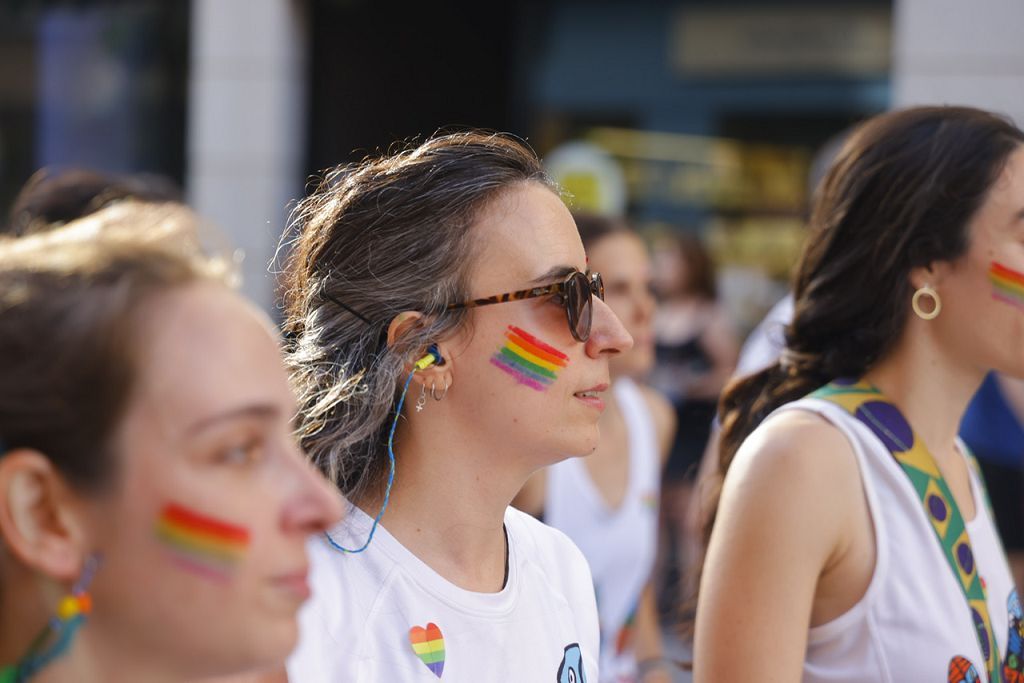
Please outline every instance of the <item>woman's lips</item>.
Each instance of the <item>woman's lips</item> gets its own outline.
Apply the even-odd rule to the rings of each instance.
[[[300,601],[305,601],[310,597],[311,591],[308,581],[308,569],[302,570],[277,576],[272,579],[273,585]]]
[[[603,411],[605,407],[605,402],[601,396],[609,387],[608,383],[603,383],[590,388],[580,391],[574,393],[574,397],[589,406],[599,411]]]

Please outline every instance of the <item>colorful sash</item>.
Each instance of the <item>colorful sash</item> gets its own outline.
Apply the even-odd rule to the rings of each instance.
[[[966,527],[954,498],[932,456],[922,441],[916,438],[911,427],[897,407],[890,402],[873,386],[863,381],[837,380],[810,394],[811,398],[823,399],[842,407],[871,430],[887,448],[910,480],[920,500],[925,516],[930,522],[949,565],[961,588],[968,604],[990,683],[1002,683],[1000,659],[988,610],[986,590],[979,577]]]

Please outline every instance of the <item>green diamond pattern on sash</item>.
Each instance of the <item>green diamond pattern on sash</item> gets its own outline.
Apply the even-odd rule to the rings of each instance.
[[[896,406],[887,400],[881,392],[868,383],[838,380],[812,393],[810,397],[826,400],[841,407],[866,425],[891,453],[911,482],[940,544],[949,566],[963,591],[980,648],[984,657],[990,683],[1002,683],[1000,659],[987,606],[986,591],[977,572],[974,555],[964,521],[950,490],[930,453],[922,441],[916,438],[911,427]]]

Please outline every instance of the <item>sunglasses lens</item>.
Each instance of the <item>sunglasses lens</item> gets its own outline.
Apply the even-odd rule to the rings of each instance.
[[[603,301],[605,298],[605,293],[602,275],[595,272],[590,275],[590,283],[589,283],[592,294]]]
[[[571,280],[567,302],[570,327],[573,337],[579,341],[584,342],[589,338],[592,322],[592,290],[587,276],[582,273],[576,273]]]

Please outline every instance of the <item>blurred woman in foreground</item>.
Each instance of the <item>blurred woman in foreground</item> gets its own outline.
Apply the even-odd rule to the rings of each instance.
[[[0,242],[0,658],[3,681],[181,681],[279,665],[296,642],[296,611],[307,596],[305,539],[335,521],[342,511],[336,495],[304,460],[290,432],[295,407],[269,321],[227,287],[225,270],[193,249],[194,218],[181,206],[123,202],[57,230]]]

